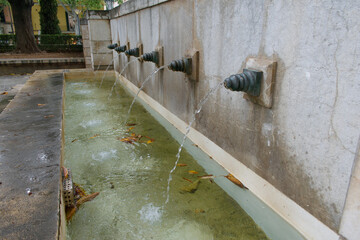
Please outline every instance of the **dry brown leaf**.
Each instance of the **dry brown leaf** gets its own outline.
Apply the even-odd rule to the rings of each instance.
[[[248,189],[245,185],[231,174],[227,174],[229,175],[225,176],[226,178],[241,188]]]
[[[78,210],[74,207],[72,208],[66,208],[66,217],[67,221],[70,221],[76,212]]]
[[[198,174],[198,172],[196,171],[191,170],[187,172],[190,174]]]
[[[195,209],[195,212],[196,214],[201,213],[205,213],[205,210],[201,209]]]
[[[47,104],[37,104],[37,106],[42,107],[40,106],[45,106]]]
[[[3,91],[5,92],[0,93],[0,95],[7,95],[9,93],[7,91]]]
[[[71,141],[72,143],[78,140],[79,139],[75,139]]]
[[[88,201],[90,201],[94,199],[95,197],[99,195],[99,192],[95,192],[95,193],[90,194],[81,198],[76,202],[76,206],[78,207],[84,203]]]
[[[198,176],[199,179],[212,179],[216,177],[214,176],[210,174],[211,175],[208,175]]]
[[[191,180],[184,177],[183,178],[183,179],[191,183],[193,183],[193,181],[191,181]]]
[[[176,165],[179,167],[184,167],[188,165],[186,164],[180,163]]]
[[[95,134],[95,135],[89,138],[90,139],[92,139],[99,136],[101,134]]]
[[[138,124],[135,123],[127,123],[126,126],[134,126]]]

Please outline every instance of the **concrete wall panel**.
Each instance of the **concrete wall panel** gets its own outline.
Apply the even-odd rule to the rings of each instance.
[[[191,47],[200,50],[200,82],[192,82],[183,74],[165,69],[147,84],[144,91],[170,111],[186,122],[190,120],[193,112],[202,97],[223,79],[242,70],[248,56],[272,59],[278,63],[275,87],[274,103],[271,109],[264,108],[244,99],[242,93],[231,92],[223,88],[217,91],[206,103],[193,126],[202,133],[332,229],[338,232],[346,197],[360,131],[360,83],[358,79],[360,71],[360,31],[359,18],[360,3],[351,1],[345,3],[326,1],[306,1],[298,2],[257,0],[253,1],[182,0],[169,1],[146,8],[142,6],[140,10],[121,15],[121,7],[111,12],[112,39],[123,44],[129,40],[131,48],[141,41],[146,52],[154,50],[156,45],[164,45],[165,63],[182,58]],[[123,75],[138,87],[155,68],[154,64],[133,62],[125,71]],[[130,59],[121,54],[116,61],[116,68],[119,72]],[[130,3],[136,5],[141,0]]]

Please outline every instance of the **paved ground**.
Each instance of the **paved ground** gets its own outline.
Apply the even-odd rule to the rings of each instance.
[[[3,110],[8,104],[15,96],[17,93],[23,86],[30,76],[31,75],[7,75],[3,76],[0,76],[0,114]]]
[[[59,239],[60,204],[59,206],[60,188],[61,133],[62,123],[62,91],[64,80],[62,71],[48,71],[37,73],[20,89],[17,96],[0,115],[0,239],[14,240],[19,239],[35,240],[40,239]],[[12,76],[3,78],[0,85],[4,89],[21,83],[29,76]]]
[[[0,53],[0,59],[25,59],[44,58],[75,58],[84,57],[84,56],[82,52],[68,53],[47,53],[43,52],[45,53],[28,54],[12,53]]]

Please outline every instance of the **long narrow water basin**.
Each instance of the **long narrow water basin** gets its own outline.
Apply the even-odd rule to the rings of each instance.
[[[90,79],[70,80],[66,80],[65,97],[65,166],[71,169],[74,182],[81,185],[88,193],[101,192],[98,197],[82,206],[68,225],[68,239],[212,239],[268,239],[265,234],[241,207],[215,183],[207,179],[200,179],[199,176],[220,174],[213,180],[229,181],[224,177],[228,173],[219,166],[217,170],[207,171],[185,150],[181,153],[180,163],[172,176],[169,195],[170,201],[166,205],[168,179],[170,170],[174,167],[179,144],[159,122],[139,104],[135,104],[128,119],[128,125],[124,124],[132,98],[119,83],[113,93],[109,94],[115,79],[105,79],[100,89],[98,80]],[[212,165],[203,161],[202,164]]]
[[[113,72],[107,72],[103,86],[99,88],[103,73],[84,70],[53,70],[51,71],[37,71],[0,116],[0,167],[1,187],[0,198],[1,221],[7,224],[0,226],[1,238],[9,238],[84,239],[297,239],[304,239],[298,232],[252,193],[252,189],[248,190],[241,189],[224,177],[229,172],[198,148],[204,144],[187,140],[177,168],[170,185],[169,203],[165,205],[167,183],[170,170],[174,165],[179,145],[183,137],[182,133],[174,127],[174,117],[143,92],[142,92],[129,117],[128,126],[124,124],[129,106],[137,89],[131,82],[119,76],[114,93],[110,96],[110,89],[117,75]],[[66,228],[64,205],[61,199],[61,187],[60,168],[63,164],[72,170],[74,181],[84,187],[87,193],[100,192],[99,196],[81,206]],[[201,179],[196,189],[193,185],[202,176],[210,174],[216,176],[212,184],[209,179]]]

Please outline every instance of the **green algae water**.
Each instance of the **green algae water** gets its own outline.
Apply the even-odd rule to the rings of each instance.
[[[69,223],[67,229],[67,238],[75,240],[84,239],[160,239],[182,239],[208,240],[213,239],[242,239],[246,240],[257,239],[268,239],[264,233],[235,201],[226,194],[216,183],[212,183],[207,179],[201,179],[197,189],[192,194],[184,190],[193,182],[197,181],[199,176],[208,174],[184,148],[179,162],[184,166],[178,166],[172,175],[169,204],[165,204],[169,172],[173,168],[179,146],[178,142],[139,104],[135,103],[128,121],[134,126],[123,126],[132,98],[119,84],[115,90],[116,94],[109,96],[113,81],[105,80],[99,89],[99,82],[67,81],[65,93],[65,166],[71,169],[74,181],[82,186],[87,193],[101,192],[95,199],[82,205]]]

